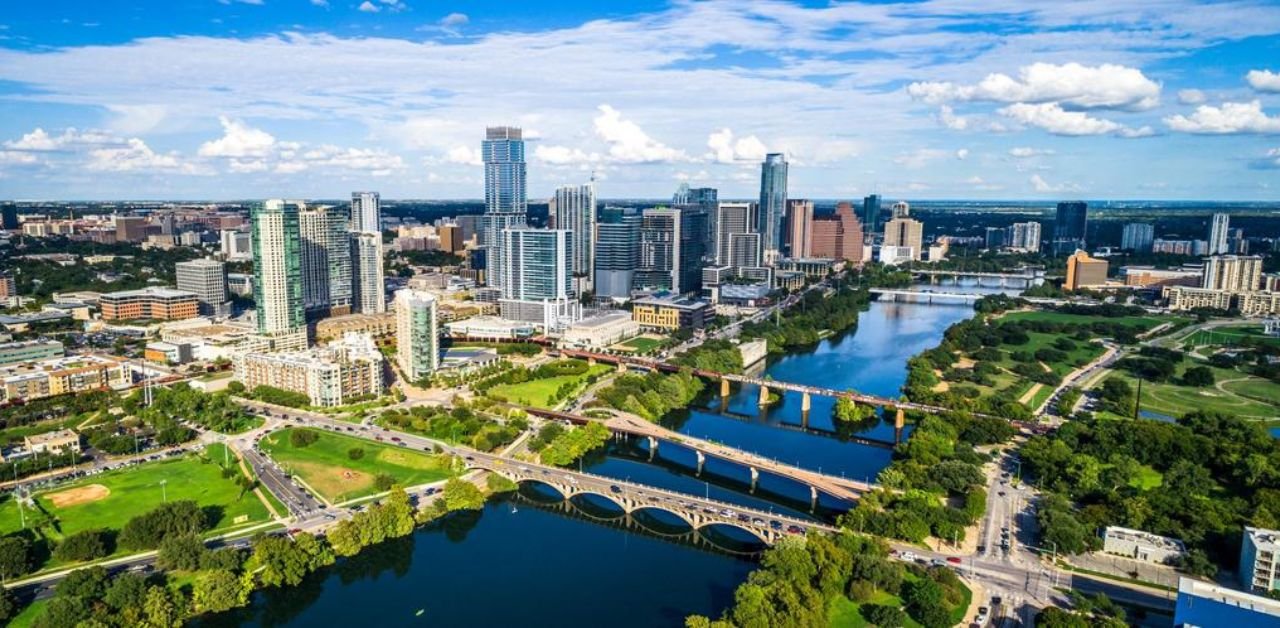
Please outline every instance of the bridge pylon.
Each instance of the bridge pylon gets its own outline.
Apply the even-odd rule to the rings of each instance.
[[[769,405],[769,390],[767,386],[762,384],[760,387],[759,394],[758,405],[762,407]]]
[[[905,414],[903,408],[897,408],[895,417],[895,421],[894,425],[895,429],[900,430],[904,427],[905,423]]]
[[[806,391],[802,394],[801,411],[804,412],[808,412],[811,408],[811,397],[810,393]]]
[[[759,475],[759,471],[753,466],[749,467],[751,478],[751,486],[750,491],[753,495],[758,485]]]
[[[697,475],[701,476],[704,468],[706,459],[705,455],[701,450],[695,451],[697,460]]]
[[[720,397],[727,397],[731,395],[730,383],[727,378],[722,377],[720,383]]]

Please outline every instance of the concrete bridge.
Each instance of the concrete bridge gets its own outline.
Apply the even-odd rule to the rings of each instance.
[[[485,470],[502,476],[517,483],[536,482],[549,486],[567,500],[580,495],[596,496],[616,505],[624,514],[632,515],[650,509],[662,511],[673,515],[695,532],[714,526],[727,526],[747,532],[769,546],[788,535],[800,535],[811,529],[832,533],[839,531],[835,526],[757,510],[730,503],[704,498],[602,476],[509,459],[496,455],[479,452],[468,452],[463,455],[467,468]]]
[[[911,270],[913,274],[927,279],[932,283],[937,283],[940,278],[952,277],[958,280],[962,278],[969,278],[978,279],[978,286],[992,286],[1007,287],[1011,285],[1016,286],[1028,287],[1044,282],[1044,271],[1040,269],[1032,269],[1028,268],[1015,273],[921,269]]]
[[[924,290],[888,289],[876,288],[870,288],[869,293],[879,296],[879,300],[932,303],[940,301],[967,303],[975,302],[987,295],[970,293],[939,292]]]

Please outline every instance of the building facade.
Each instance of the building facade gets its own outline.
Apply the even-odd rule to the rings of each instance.
[[[1087,204],[1081,201],[1059,202],[1056,208],[1053,242],[1053,254],[1058,255],[1068,255],[1079,249],[1084,249],[1086,245],[1087,217]]]
[[[1209,250],[1209,255],[1222,255],[1233,253],[1229,246],[1230,219],[1229,214],[1223,213],[1214,213],[1210,220],[1210,227],[1208,236]]]
[[[361,232],[382,232],[381,222],[380,197],[378,192],[352,192],[349,221],[347,230]]]
[[[658,297],[637,300],[633,303],[632,318],[639,326],[668,330],[675,330],[683,328],[700,329],[705,326],[706,319],[710,314],[711,307],[707,302],[684,298]]]
[[[765,259],[771,261],[780,256],[783,249],[782,235],[784,214],[787,203],[788,164],[783,153],[769,153],[762,164],[759,209],[757,232],[761,234],[764,251],[763,255]]]
[[[352,398],[383,394],[384,389],[383,372],[383,356],[371,338],[358,334],[347,334],[341,340],[326,347],[297,351],[272,353],[252,352],[241,354],[236,361],[236,376],[248,390],[264,385],[309,395],[311,405],[329,407],[342,405]]]
[[[404,289],[395,292],[394,303],[396,324],[397,362],[408,379],[415,381],[428,376],[439,368],[440,350],[437,304],[434,295],[424,291]]]
[[[196,294],[190,291],[151,287],[138,290],[123,291],[103,294],[98,301],[103,320],[182,320],[199,316],[199,302]]]
[[[596,194],[594,182],[581,185],[562,186],[556,189],[553,200],[555,211],[551,228],[569,231],[572,244],[572,261],[571,272],[576,276],[590,278],[590,283],[594,282],[594,268],[596,213]]]
[[[1145,223],[1129,223],[1124,226],[1122,234],[1121,249],[1129,251],[1142,252],[1151,252],[1154,241],[1154,225]]]
[[[1232,297],[1230,293],[1220,290],[1181,286],[1167,286],[1162,289],[1162,296],[1166,299],[1168,308],[1172,310],[1191,310],[1204,308],[1209,309],[1228,310],[1231,305]]]
[[[715,263],[721,265],[742,265],[732,263],[733,236],[737,234],[757,233],[757,219],[758,206],[753,203],[719,202],[716,207],[715,230],[713,240],[713,253]],[[752,259],[758,259],[758,253]]]
[[[861,221],[866,235],[876,233],[880,224],[879,219],[881,213],[882,203],[881,196],[877,194],[873,194],[864,197],[861,209],[862,211],[862,217]]]
[[[1258,256],[1214,255],[1205,260],[1203,279],[1201,287],[1213,290],[1220,290],[1235,294],[1258,290],[1262,280],[1263,258]]]
[[[335,207],[317,207],[299,211],[300,255],[300,270],[302,278],[304,311],[314,316],[344,315],[351,312],[353,291],[353,272],[352,249],[347,230],[349,219],[346,213]],[[377,193],[362,193],[373,195],[372,203],[377,204]],[[353,208],[357,205],[357,200],[353,195]]]
[[[1251,592],[1265,593],[1280,588],[1280,531],[1245,526],[1243,534],[1238,574],[1243,588]]]
[[[194,293],[197,297],[200,315],[226,316],[230,314],[227,295],[225,263],[207,258],[175,263],[177,289]]]
[[[864,231],[850,203],[843,202],[838,204],[834,214],[826,217],[815,218],[812,224],[810,254],[814,257],[842,260],[854,263],[863,262]]]
[[[361,313],[380,313],[386,311],[385,285],[383,263],[383,245],[381,233],[367,232],[351,233],[351,254],[354,262],[352,300],[355,310]]]
[[[634,278],[633,289],[669,290],[679,293],[685,289],[680,284],[681,245],[683,241],[681,230],[682,224],[681,215],[683,210],[664,208],[643,209],[641,217],[637,255],[637,266]]]
[[[505,251],[503,273],[511,279],[502,290],[502,299],[538,301],[570,298],[575,296],[572,291],[572,267],[575,254],[572,232],[566,229],[535,229],[526,227],[508,229],[502,233],[502,247]]]
[[[600,298],[625,299],[629,298],[638,261],[638,241],[642,217],[639,212],[625,208],[607,207],[601,210],[596,230],[596,243],[594,289],[595,295]]]
[[[301,257],[299,227],[299,214],[303,207],[302,202],[273,199],[253,206],[251,210],[252,242],[254,266],[253,292],[259,333],[268,336],[291,335],[303,330],[305,325],[301,268]]]
[[[131,384],[131,377],[128,365],[124,360],[96,355],[79,355],[0,365],[0,402],[28,401],[51,396],[84,392],[109,388],[122,388]]]
[[[920,261],[923,244],[923,223],[905,215],[899,217],[895,209],[895,217],[885,224],[882,247],[893,247],[899,251],[894,257],[898,259],[909,259],[913,261]],[[902,249],[909,249],[909,252],[903,252]]]
[[[785,236],[785,249],[789,257],[810,257],[812,245],[811,229],[814,217],[814,207],[811,200],[788,200]]]
[[[484,165],[486,210],[482,220],[483,243],[487,246],[487,284],[501,291],[506,286],[507,280],[503,274],[504,262],[501,234],[504,229],[525,227],[527,223],[527,212],[525,146],[520,127],[487,127],[485,139],[482,143],[482,157]]]
[[[1068,258],[1067,265],[1066,278],[1063,287],[1067,290],[1076,290],[1087,287],[1104,285],[1107,279],[1108,269],[1108,261],[1090,257],[1086,252],[1079,250]]]

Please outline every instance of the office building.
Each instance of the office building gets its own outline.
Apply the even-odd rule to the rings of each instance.
[[[806,200],[788,200],[785,235],[785,249],[789,257],[807,257],[811,255],[811,231],[814,208],[812,201]]]
[[[881,195],[874,194],[864,197],[862,205],[862,225],[865,230],[864,234],[869,235],[877,232],[880,225],[879,219],[882,207]]]
[[[1008,229],[999,227],[989,227],[985,228],[984,247],[988,250],[997,250],[1006,246],[1009,233]]]
[[[500,291],[506,286],[506,279],[502,270],[505,266],[501,235],[502,230],[513,228],[524,228],[527,224],[527,211],[525,146],[520,128],[510,127],[487,127],[486,138],[482,143],[482,156],[484,164],[486,210],[482,220],[482,232],[483,244],[487,247],[486,258],[486,284]]]
[[[1157,238],[1153,240],[1152,247],[1152,252],[1178,255],[1193,256],[1199,256],[1208,255],[1209,246],[1207,240],[1169,240]]]
[[[305,312],[314,317],[319,317],[350,314],[352,308],[353,288],[353,276],[352,247],[347,229],[349,219],[341,209],[332,207],[318,207],[305,209],[299,212],[300,252],[300,269],[303,285],[303,300]],[[372,195],[375,205],[377,201],[377,193],[364,193]],[[353,208],[357,203],[357,199],[353,197]]]
[[[386,311],[386,304],[383,262],[383,246],[381,233],[371,232],[350,233],[351,251],[353,265],[352,307],[360,313],[380,313]]]
[[[757,232],[761,234],[764,259],[771,263],[780,256],[783,249],[782,235],[784,214],[787,203],[787,189],[788,165],[782,153],[770,153],[762,164],[758,221]]]
[[[1079,250],[1068,258],[1067,265],[1066,279],[1063,287],[1067,290],[1076,290],[1081,288],[1105,285],[1107,278],[1108,264],[1106,260],[1092,258],[1086,252]]]
[[[847,202],[840,202],[832,216],[814,218],[811,228],[811,240],[810,253],[812,257],[827,258],[857,263],[864,261],[863,249],[864,245],[864,230],[857,217],[851,204]]]
[[[568,327],[561,338],[561,345],[590,349],[601,349],[637,336],[641,331],[640,325],[635,321],[630,313],[619,310],[584,319]]]
[[[596,228],[596,243],[594,294],[599,298],[608,298],[620,300],[629,298],[638,261],[638,241],[642,217],[638,211],[624,208],[606,207],[601,210]]]
[[[35,361],[59,357],[65,355],[65,348],[61,342],[53,340],[31,340],[25,341],[0,343],[0,365],[10,364],[20,362]]]
[[[1008,235],[1006,239],[1006,245],[1015,250],[1034,253],[1040,251],[1041,237],[1041,224],[1037,222],[1013,223],[1008,229]]]
[[[1269,317],[1280,315],[1280,292],[1252,292],[1237,295],[1237,308],[1242,316],[1251,317],[1259,317],[1264,316]]]
[[[154,287],[144,289],[114,292],[102,294],[99,300],[99,306],[103,320],[179,320],[193,318],[199,315],[199,302],[195,293],[182,290]]]
[[[714,245],[717,231],[716,230],[718,195],[718,189],[705,187],[699,188],[689,188],[686,184],[682,184],[673,197],[673,205],[679,208],[696,207],[706,211],[707,229],[704,239],[704,246],[710,249],[709,253],[714,255]]]
[[[666,296],[668,297],[654,297],[636,300],[632,305],[632,318],[639,326],[673,331],[681,328],[700,329],[704,327],[707,318],[712,315],[710,305],[703,301],[687,298]]]
[[[1109,526],[1104,529],[1103,540],[1103,551],[1107,553],[1122,556],[1139,561],[1160,565],[1173,565],[1186,554],[1186,548],[1182,541],[1174,538],[1157,535],[1148,532],[1116,526]]]
[[[116,216],[114,219],[116,230],[116,240],[119,242],[132,242],[136,243],[145,241],[147,236],[147,226],[148,222],[145,217],[135,216]]]
[[[299,214],[303,207],[302,202],[274,199],[252,206],[250,215],[251,219],[254,278],[252,282],[258,330],[263,336],[294,336],[300,331],[305,331],[299,226]]]
[[[435,297],[428,292],[403,288],[395,293],[394,303],[396,326],[396,359],[407,380],[417,381],[429,375],[439,368],[440,350],[437,305]]]
[[[1182,286],[1165,286],[1162,290],[1162,296],[1166,301],[1166,307],[1171,310],[1186,310],[1205,309],[1228,310],[1231,305],[1231,294],[1221,290]]]
[[[730,235],[727,263],[732,268],[756,267],[762,266],[761,254],[762,250],[761,233],[735,233]]]
[[[0,204],[0,229],[8,231],[20,229],[20,223],[18,217],[17,208],[14,203],[9,202]]]
[[[230,314],[227,295],[225,263],[209,259],[199,259],[176,263],[176,289],[193,293],[197,296],[199,313],[208,316],[226,316]]]
[[[733,246],[733,235],[738,234],[757,233],[758,214],[758,205],[750,203],[718,202],[715,212],[717,216],[714,222],[716,226],[715,235],[713,239],[713,252],[715,264],[735,266],[731,260],[731,253]],[[758,259],[758,252],[753,259]]]
[[[1121,250],[1138,252],[1142,253],[1151,252],[1154,241],[1154,225],[1145,223],[1129,223],[1124,226],[1122,234]]]
[[[1169,286],[1179,286],[1198,287],[1202,284],[1203,269],[1194,267],[1173,269],[1160,269],[1150,266],[1125,266],[1120,269],[1125,285],[1129,286],[1149,288]]]
[[[1058,255],[1068,255],[1079,249],[1084,249],[1086,245],[1087,217],[1087,204],[1081,201],[1059,202],[1056,209],[1053,243],[1053,254]]]
[[[220,234],[220,251],[223,258],[229,261],[242,261],[252,259],[251,233],[237,230],[222,230]]]
[[[6,274],[0,274],[0,301],[8,302],[9,300],[17,298],[18,294],[16,281],[12,275]]]
[[[533,301],[573,298],[572,285],[573,235],[568,229],[535,229],[526,227],[508,229],[502,233],[502,246],[505,251],[503,273],[511,279],[502,291],[500,298]]]
[[[594,242],[596,215],[596,194],[594,182],[581,185],[562,186],[556,189],[553,200],[554,212],[551,228],[569,231],[572,248],[572,263],[571,270],[574,276],[592,278],[594,271],[594,255],[596,248]]]
[[[1245,237],[1243,229],[1237,228],[1228,229],[1228,238],[1227,247],[1229,253],[1241,255],[1247,255],[1249,251],[1249,242]]]
[[[1216,255],[1205,259],[1203,279],[1201,288],[1224,291],[1231,294],[1256,291],[1261,284],[1262,278],[1263,258],[1259,256]]]
[[[680,293],[678,266],[680,255],[681,232],[680,210],[657,208],[643,210],[641,220],[637,255],[638,263],[634,278],[633,288],[649,290],[669,290]]]
[[[897,260],[920,261],[923,243],[923,223],[908,216],[906,208],[902,209],[900,215],[898,206],[906,203],[895,203],[894,210],[894,218],[885,224],[882,247],[891,247],[897,251],[892,257]]]
[[[1229,214],[1223,213],[1216,213],[1211,216],[1209,234],[1208,239],[1210,255],[1218,255],[1232,253],[1228,244],[1230,225]]]
[[[905,201],[898,201],[893,204],[891,208],[891,219],[907,218],[910,214],[910,209],[909,204]]]
[[[1280,626],[1280,601],[1259,595],[1245,593],[1215,584],[1180,576],[1172,626],[1179,628],[1208,628],[1225,627],[1244,628]]]
[[[359,232],[376,232],[381,233],[382,229],[381,223],[380,196],[378,192],[353,192],[351,203],[349,221],[347,230]]]
[[[249,390],[264,385],[309,395],[310,405],[328,407],[344,405],[351,398],[382,395],[384,389],[382,353],[369,336],[349,332],[340,340],[325,347],[276,353],[248,352],[238,356],[235,362],[236,377]]]

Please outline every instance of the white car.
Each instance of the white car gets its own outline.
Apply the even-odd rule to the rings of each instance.
[[[907,551],[900,554],[900,558],[905,561],[909,562],[913,562],[916,560],[917,556],[912,552]]]

